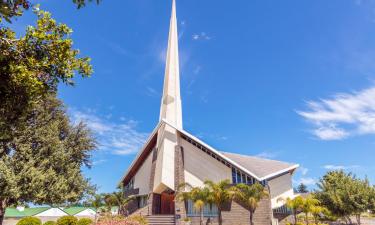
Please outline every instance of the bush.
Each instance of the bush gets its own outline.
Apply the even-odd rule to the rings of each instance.
[[[44,225],[56,225],[56,222],[54,221],[48,221],[43,224]]]
[[[82,218],[78,220],[77,225],[89,225],[93,223],[93,222],[94,221],[89,218]]]
[[[17,222],[17,225],[42,225],[42,223],[40,219],[35,217],[26,217],[22,219]]]
[[[108,217],[100,218],[97,224],[98,225],[147,225],[147,222],[145,218],[141,216],[137,216],[127,217],[125,218],[120,216],[116,216],[114,217]]]
[[[139,215],[135,215],[130,217],[127,219],[133,221],[137,222],[142,225],[147,225],[147,221],[145,217]]]
[[[72,216],[64,216],[62,217],[61,217],[58,219],[56,224],[59,225],[77,225],[78,219],[76,217]]]

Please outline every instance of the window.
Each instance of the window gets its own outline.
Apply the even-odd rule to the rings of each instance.
[[[138,204],[138,208],[142,208],[146,206],[148,202],[148,195],[144,195],[142,196],[138,196],[137,198],[138,202],[137,200]]]
[[[236,184],[237,182],[236,176],[236,172],[235,168],[232,168],[232,183]]]
[[[130,190],[134,188],[134,178],[132,178],[125,186],[124,188],[126,190],[124,191],[129,190]]]
[[[242,183],[241,179],[241,175],[240,171],[237,170],[237,183]]]
[[[218,216],[218,211],[216,205],[212,204],[206,204],[204,207],[203,212],[203,216],[206,217],[214,217]],[[193,201],[189,200],[187,202],[187,216],[191,216],[192,217],[196,216],[200,216],[199,210],[198,212],[194,207]]]
[[[248,175],[247,175],[239,170],[236,170],[238,169],[232,167],[232,182],[233,184],[244,183],[250,185],[251,185],[257,182],[258,181],[254,178]],[[261,184],[264,185],[266,184],[266,181],[262,181]]]

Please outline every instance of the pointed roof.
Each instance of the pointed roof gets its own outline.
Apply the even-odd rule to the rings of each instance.
[[[219,151],[207,144],[203,141],[186,131],[187,130],[180,129],[169,123],[168,121],[162,120],[154,129],[150,135],[148,139],[135,158],[130,166],[121,179],[120,183],[123,182],[127,182],[135,173],[143,163],[147,155],[151,153],[152,147],[157,136],[157,131],[163,124],[167,124],[173,127],[182,134],[186,136],[202,146],[206,149],[208,153],[223,161],[228,165],[232,166],[239,169],[249,175],[260,181],[271,179],[287,172],[293,171],[299,167],[299,164],[289,163],[284,162],[245,155],[238,154]]]
[[[178,42],[177,22],[176,11],[176,5],[175,0],[173,0],[172,5],[172,12],[170,20],[170,26],[168,42],[168,46],[166,58],[166,62],[164,82],[163,93],[161,104],[160,115],[160,121],[164,119],[178,128],[182,128],[182,111],[180,91],[180,82],[179,65]]]

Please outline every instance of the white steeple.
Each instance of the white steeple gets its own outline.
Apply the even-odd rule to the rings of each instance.
[[[166,58],[166,62],[164,82],[163,93],[160,112],[160,120],[165,120],[176,127],[182,129],[182,110],[180,92],[180,82],[179,65],[178,42],[177,24],[176,11],[176,5],[175,0],[172,0],[172,12],[170,21],[170,25],[167,54]]]

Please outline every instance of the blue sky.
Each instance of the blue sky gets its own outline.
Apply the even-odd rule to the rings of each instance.
[[[217,1],[213,0],[177,0],[177,16],[179,21],[181,81],[184,121],[184,128],[219,150],[259,156],[298,163],[302,166],[294,176],[294,183],[304,182],[313,188],[316,181],[329,169],[343,169],[354,172],[362,177],[366,175],[375,183],[374,149],[375,143],[375,0],[284,0],[280,1],[256,0]],[[78,11],[69,1],[51,0],[41,0],[41,8],[52,12],[57,20],[68,24],[74,31],[72,38],[82,54],[91,57],[95,72],[91,79],[76,79],[76,87],[61,86],[59,95],[68,106],[73,121],[84,119],[95,132],[101,145],[93,156],[94,167],[84,171],[102,191],[112,191],[147,136],[158,122],[171,1],[149,0],[103,0],[99,6],[92,4]],[[12,25],[20,33],[27,24],[34,23],[34,17],[29,12]]]

